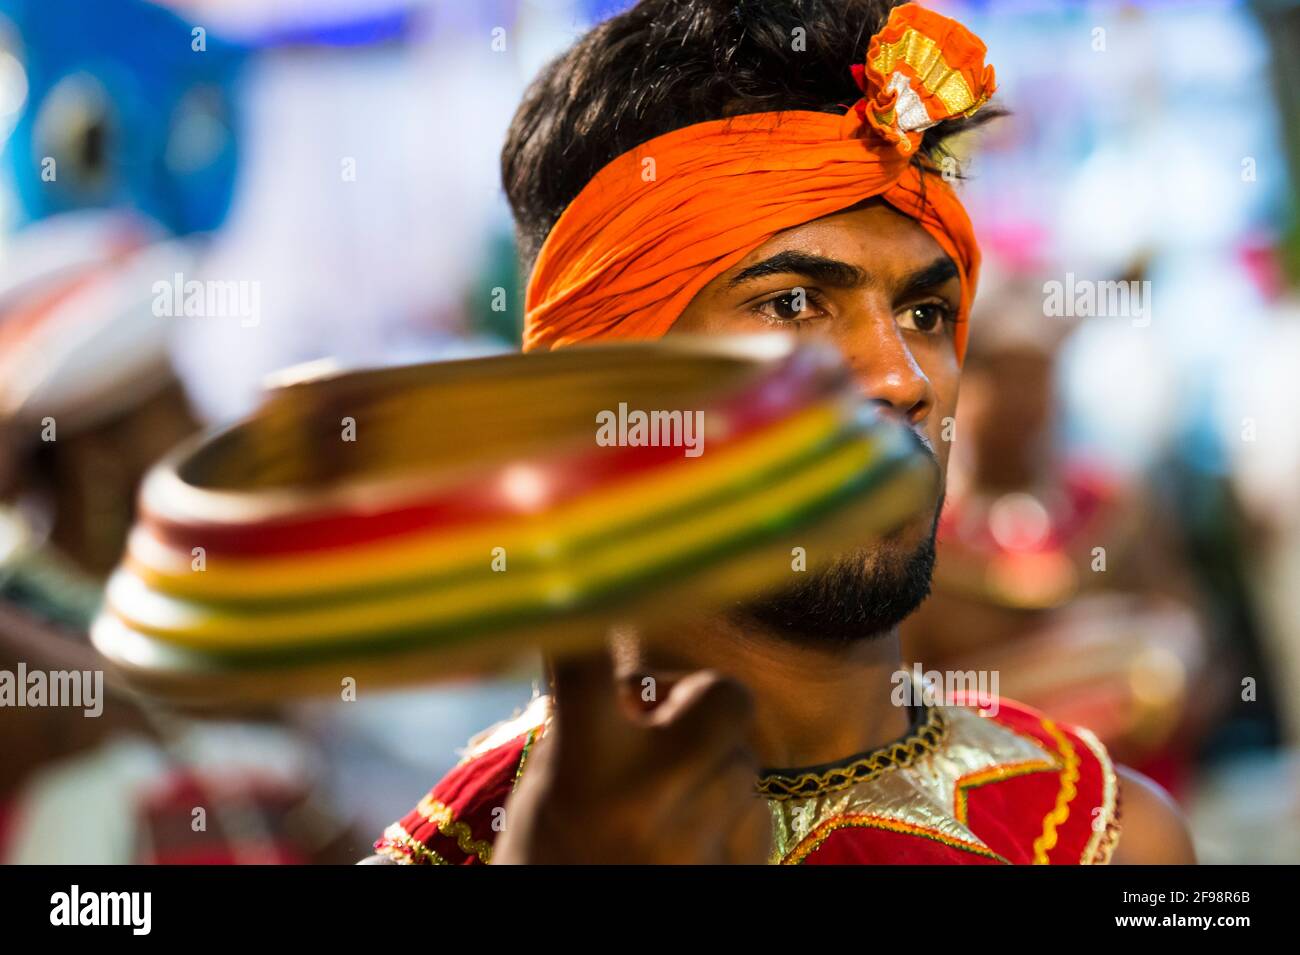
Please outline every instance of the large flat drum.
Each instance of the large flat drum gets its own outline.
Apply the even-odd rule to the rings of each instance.
[[[130,682],[151,693],[194,703],[239,703],[337,691],[344,678],[391,685],[500,670],[533,647],[556,651],[595,644],[616,623],[665,625],[794,582],[800,553],[810,571],[898,526],[934,502],[934,461],[909,429],[864,405],[836,351],[771,335],[735,339],[669,339],[328,375],[277,387],[251,418],[178,449],[155,468],[142,487],[139,520],[92,632],[93,642]]]

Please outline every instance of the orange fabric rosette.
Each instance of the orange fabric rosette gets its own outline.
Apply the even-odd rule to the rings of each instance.
[[[541,248],[527,287],[524,350],[548,349],[601,338],[657,338],[665,334],[699,290],[778,233],[877,196],[918,222],[957,264],[963,289],[955,340],[958,356],[964,355],[969,313],[979,270],[979,253],[972,224],[954,191],[940,175],[912,160],[924,129],[951,117],[973,115],[995,90],[994,72],[984,65],[985,45],[959,23],[910,3],[893,9],[885,28],[870,41],[866,63],[852,70],[865,96],[841,115],[804,111],[750,114],[693,125],[657,137],[616,158],[598,172],[562,214]]]

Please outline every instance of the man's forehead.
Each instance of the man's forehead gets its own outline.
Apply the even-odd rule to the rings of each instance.
[[[782,231],[755,248],[720,277],[719,284],[730,285],[743,273],[775,258],[794,259],[804,256],[842,262],[861,270],[869,280],[886,281],[912,275],[918,270],[930,268],[936,261],[943,260],[951,265],[952,277],[958,277],[956,267],[939,244],[919,223],[883,203],[865,205],[822,217]]]

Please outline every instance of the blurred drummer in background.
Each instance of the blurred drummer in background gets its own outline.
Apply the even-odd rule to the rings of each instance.
[[[944,510],[940,521],[932,596],[903,627],[905,659],[919,662],[923,669],[998,671],[1001,691],[1092,727],[1117,755],[1177,791],[1196,738],[1214,719],[1215,686],[1208,675],[1209,648],[1193,582],[1172,523],[1134,481],[1062,447],[1057,401],[1057,354],[1074,329],[1071,320],[1044,318],[1042,284],[1024,273],[991,280],[975,309],[979,334],[973,336],[965,365]]]

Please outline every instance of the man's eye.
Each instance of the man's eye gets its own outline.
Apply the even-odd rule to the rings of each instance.
[[[913,329],[925,333],[932,333],[941,329],[944,323],[953,319],[952,309],[944,303],[923,303],[906,308],[904,315],[903,327]]]
[[[770,320],[792,322],[814,317],[817,313],[813,295],[807,290],[797,287],[761,302],[757,307],[759,313]]]

